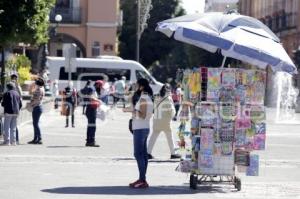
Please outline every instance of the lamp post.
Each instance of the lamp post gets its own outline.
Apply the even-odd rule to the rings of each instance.
[[[56,14],[55,17],[55,22],[56,22],[54,26],[49,28],[49,33],[48,31],[49,37],[50,39],[55,36],[56,36],[57,28],[59,25],[59,24],[62,20],[62,16],[60,14]],[[46,64],[46,56],[50,55],[49,54],[48,43],[45,43],[44,46],[44,54],[43,58],[42,65],[41,67],[44,67]]]
[[[141,36],[144,30],[147,26],[147,21],[150,17],[149,13],[152,8],[151,0],[137,0],[137,21],[136,26],[137,24],[136,41],[136,61],[139,62],[140,56],[140,42]]]

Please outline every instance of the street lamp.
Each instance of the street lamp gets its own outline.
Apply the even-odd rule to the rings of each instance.
[[[58,25],[62,20],[62,16],[59,14],[58,13],[55,17],[55,21],[57,22],[57,27]]]
[[[49,32],[48,31],[50,39],[55,36],[56,36],[57,30],[57,26],[58,28],[59,24],[62,20],[62,16],[60,14],[56,14],[54,19],[56,23],[53,27],[50,27]],[[42,66],[40,67],[45,67],[46,63],[46,56],[50,55],[49,54],[48,45],[48,43],[45,43],[44,46],[44,55],[42,63]]]
[[[151,0],[137,0],[137,23],[136,42],[136,61],[140,62],[139,61],[140,57],[140,39],[142,34],[144,30],[147,26],[147,21],[150,17],[149,13],[152,8],[152,5]]]

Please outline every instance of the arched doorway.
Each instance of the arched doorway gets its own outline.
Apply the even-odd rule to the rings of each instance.
[[[64,33],[58,33],[55,36],[51,37],[50,41],[49,39],[49,48],[48,46],[50,56],[63,56],[63,50],[62,52],[63,44],[66,43],[75,43],[77,46],[77,57],[86,57],[86,49],[85,47],[79,40],[72,36]]]

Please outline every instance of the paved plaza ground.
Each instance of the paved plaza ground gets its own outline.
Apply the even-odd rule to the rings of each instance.
[[[201,186],[196,190],[189,190],[189,176],[175,171],[179,161],[170,160],[166,139],[161,135],[156,144],[153,154],[157,159],[151,160],[148,171],[148,180],[151,188],[144,190],[135,190],[127,188],[129,183],[137,179],[138,170],[132,152],[132,136],[127,129],[129,115],[122,113],[120,109],[113,111],[108,122],[97,127],[97,141],[101,148],[85,148],[86,120],[78,108],[76,116],[76,128],[65,128],[65,118],[61,116],[58,111],[52,110],[42,116],[41,125],[44,145],[27,145],[26,143],[32,139],[32,125],[28,123],[20,127],[21,145],[14,147],[0,146],[0,199],[19,199],[23,198],[38,199],[50,199],[111,198],[205,198],[283,198],[300,198],[300,124],[279,124],[269,121],[267,127],[267,150],[260,153],[260,177],[249,177],[241,176],[242,182],[242,189],[239,193],[230,185]],[[174,134],[179,123],[173,123]],[[273,114],[269,114],[269,118],[274,118]]]

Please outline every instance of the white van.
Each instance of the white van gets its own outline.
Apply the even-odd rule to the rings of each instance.
[[[149,81],[154,93],[154,94],[158,94],[163,84],[159,82],[139,63],[135,61],[129,60],[116,59],[82,58],[76,58],[73,63],[74,66],[73,71],[77,71],[72,73],[71,74],[71,79],[74,83],[74,87],[78,90],[82,89],[88,80],[96,81],[102,78],[104,73],[108,78],[108,82],[113,82],[115,78],[119,79],[123,76],[125,76],[127,85],[134,83],[136,83],[138,79],[143,78],[147,79]],[[58,84],[59,90],[63,90],[68,84],[68,73],[65,69],[65,57],[47,57],[47,64],[50,73],[49,77],[51,82],[58,79]]]

